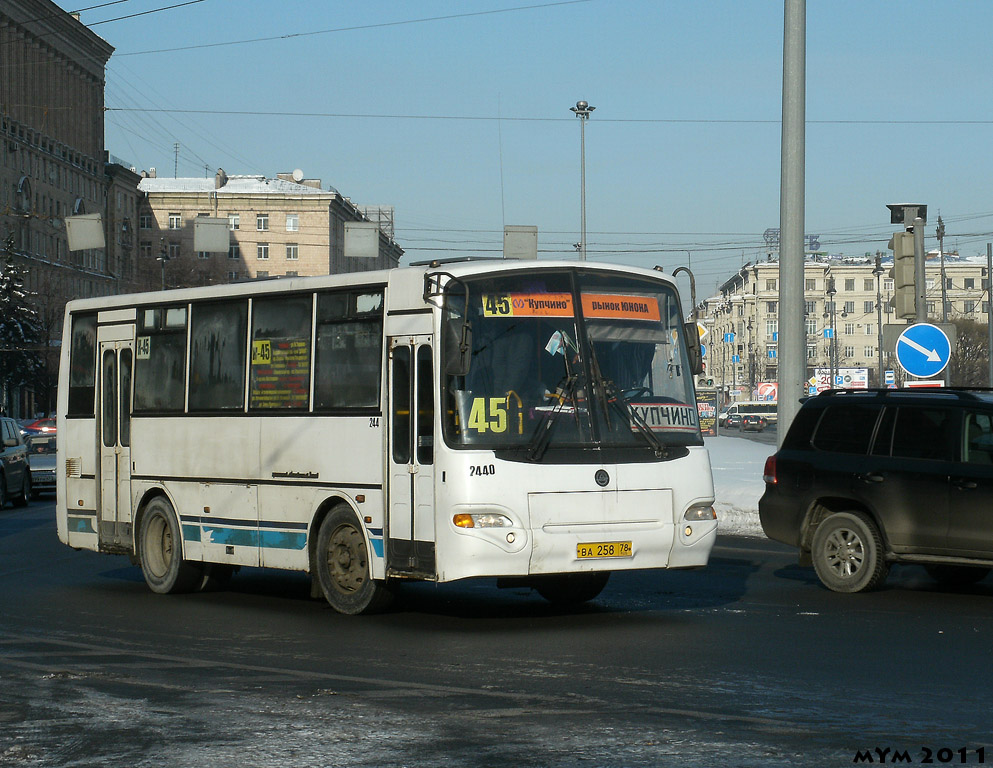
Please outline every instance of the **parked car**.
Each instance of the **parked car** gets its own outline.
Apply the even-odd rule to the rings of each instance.
[[[13,418],[0,417],[0,437],[2,444],[0,451],[0,510],[6,505],[8,500],[19,506],[27,505],[31,495],[31,480],[27,462],[27,449],[21,436],[17,422]]]
[[[21,434],[25,436],[36,434],[55,434],[57,430],[57,422],[55,418],[43,418],[27,421],[21,421],[20,426]]]
[[[41,493],[49,492],[54,493],[56,489],[55,477],[56,461],[56,435],[50,435],[40,434],[28,437],[27,441],[28,454],[27,459],[29,467],[32,495],[37,498]]]
[[[947,388],[926,390],[836,390],[805,400],[777,453],[767,460],[764,471],[765,491],[759,502],[760,521],[767,537],[799,548],[801,564],[812,565],[824,585],[837,592],[861,592],[882,585],[893,563],[921,563],[934,578],[946,583],[972,583],[985,577],[993,566],[993,399],[993,392]]]
[[[764,416],[753,414],[746,414],[741,417],[741,422],[740,427],[742,431],[753,431],[762,432],[766,427],[768,423],[766,418]]]

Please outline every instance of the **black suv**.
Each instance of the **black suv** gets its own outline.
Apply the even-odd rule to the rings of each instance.
[[[984,578],[993,565],[993,391],[946,388],[923,390],[830,390],[805,401],[786,435],[781,449],[767,460],[764,472],[766,487],[759,504],[762,527],[769,538],[800,548],[800,564],[812,564],[824,586],[839,592],[860,592],[882,585],[893,562],[922,563],[933,577],[945,583],[971,583]]]

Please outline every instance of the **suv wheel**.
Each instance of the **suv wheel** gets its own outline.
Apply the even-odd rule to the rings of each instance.
[[[875,524],[864,515],[853,511],[832,514],[820,523],[813,537],[811,554],[816,573],[823,584],[835,592],[851,593],[871,590],[882,584],[888,575],[889,565],[884,558],[881,536]]]

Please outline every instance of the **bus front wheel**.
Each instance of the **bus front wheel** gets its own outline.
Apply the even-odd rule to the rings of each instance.
[[[534,582],[534,588],[542,597],[554,604],[566,606],[571,605],[578,605],[594,599],[600,594],[607,584],[610,572],[594,572],[592,573],[583,573],[552,575],[541,577]]]
[[[370,563],[364,534],[353,512],[346,505],[339,505],[332,510],[321,524],[318,536],[316,554],[316,567],[319,584],[326,599],[333,609],[340,613],[350,615],[379,612],[386,609],[392,601],[392,594],[386,584],[371,577]]]
[[[183,560],[181,529],[174,511],[169,503],[160,497],[149,502],[141,521],[138,540],[139,560],[145,580],[152,591],[162,594],[188,592],[197,588],[203,579],[203,571],[195,564]]]

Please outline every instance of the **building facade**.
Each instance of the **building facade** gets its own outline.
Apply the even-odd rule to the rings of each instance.
[[[121,275],[128,274],[128,260],[133,259],[122,236],[134,220],[137,201],[136,179],[128,191],[128,168],[109,171],[104,146],[104,94],[105,66],[114,48],[50,0],[5,0],[0,6],[0,237],[3,243],[13,242],[14,259],[26,274],[25,282],[44,334],[43,345],[55,346],[58,342],[64,305],[69,298],[110,294],[122,291]],[[101,213],[108,248],[69,252],[64,219],[83,213]],[[16,416],[54,409],[54,378],[6,394],[3,407]],[[58,360],[45,352],[49,374],[53,377]]]
[[[869,370],[869,386],[879,386],[880,353],[884,370],[893,369],[897,361],[886,353],[880,326],[907,323],[895,317],[890,302],[895,290],[889,274],[892,260],[877,267],[874,259],[807,259],[804,270],[804,286],[807,374],[812,377],[816,369],[865,368]],[[721,285],[718,293],[703,302],[701,322],[708,331],[705,339],[707,368],[706,377],[726,393],[737,392],[739,398],[752,399],[760,382],[778,382],[778,340],[780,309],[778,260],[745,265]],[[943,315],[940,265],[935,254],[930,254],[926,264],[927,314],[931,322],[966,318],[986,324],[988,308],[988,277],[985,263],[960,259],[952,253],[945,261],[945,310]]]
[[[303,178],[301,174],[278,174],[275,179],[257,175],[229,176],[219,169],[214,178],[158,178],[153,168],[137,185],[142,197],[137,231],[140,271],[157,271],[162,287],[215,284],[265,278],[320,275],[396,267],[403,251],[386,231],[370,222],[361,210],[334,189],[322,189],[320,180]],[[198,217],[219,218],[228,221],[229,240],[227,253],[196,251],[194,240],[195,221]],[[374,228],[378,246],[373,257],[353,258],[345,250],[347,223],[362,222]]]

